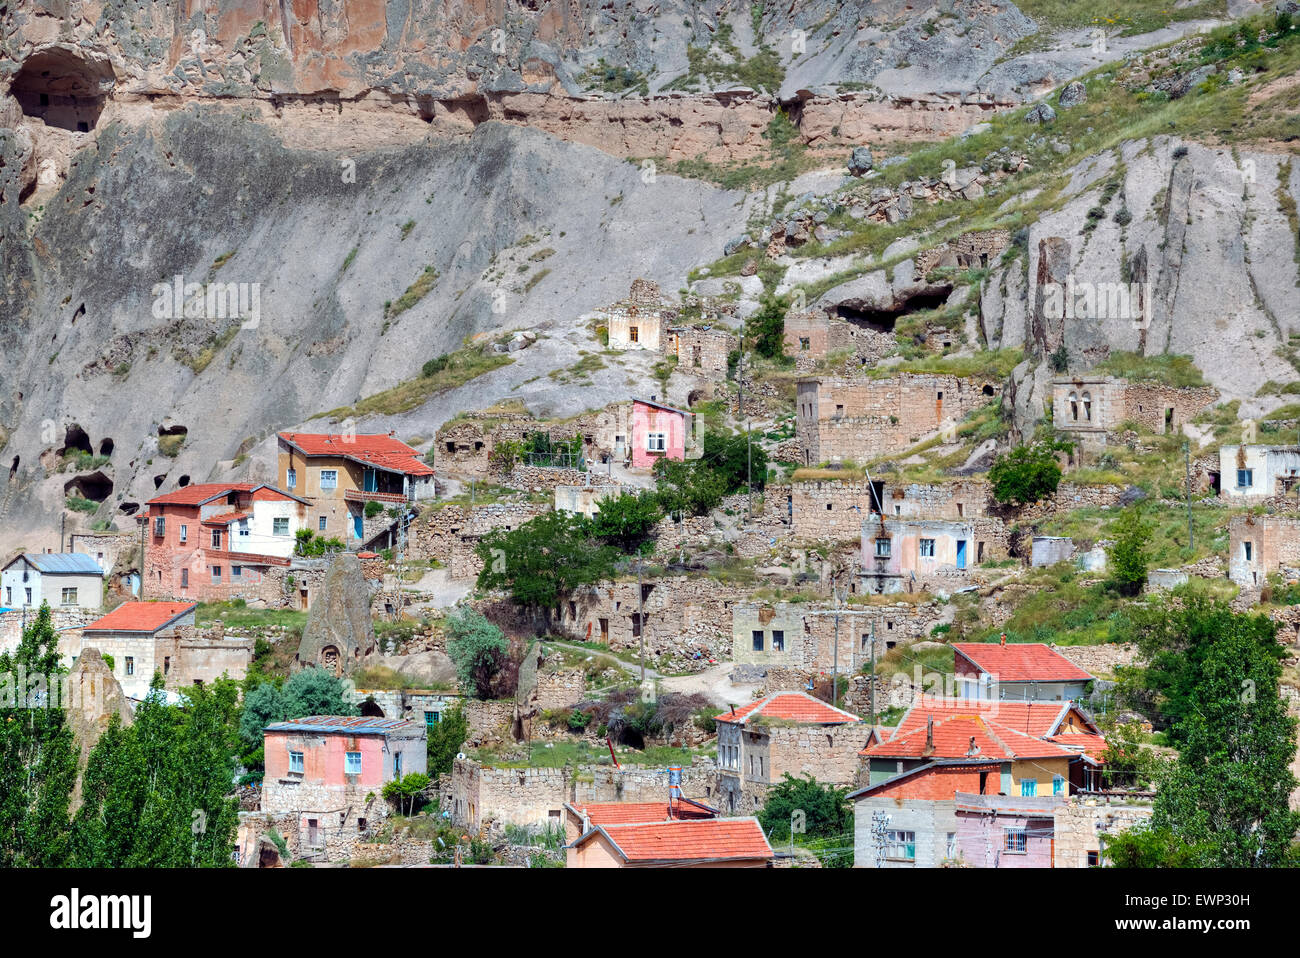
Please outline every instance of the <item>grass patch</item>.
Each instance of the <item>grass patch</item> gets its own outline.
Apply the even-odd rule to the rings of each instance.
[[[436,284],[439,278],[439,272],[431,265],[425,267],[421,274],[403,293],[397,300],[385,305],[385,317],[391,319],[410,309],[426,296]]]
[[[511,356],[472,346],[447,355],[447,362],[436,371],[402,383],[389,389],[365,398],[352,407],[340,407],[312,418],[327,417],[336,420],[372,415],[391,415],[417,408],[434,396],[463,385],[473,379],[514,361]]]
[[[1151,381],[1174,387],[1194,387],[1206,385],[1203,374],[1193,363],[1191,356],[1178,354],[1162,354],[1146,356],[1131,352],[1112,352],[1108,357],[1094,367],[1093,373],[1119,377],[1134,381]]]

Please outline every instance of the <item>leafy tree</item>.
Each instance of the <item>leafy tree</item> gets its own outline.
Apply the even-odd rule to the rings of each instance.
[[[1183,748],[1189,717],[1198,712],[1206,655],[1218,640],[1231,638],[1259,648],[1263,654],[1278,659],[1283,653],[1276,640],[1277,625],[1264,615],[1237,615],[1224,603],[1204,596],[1188,595],[1147,608],[1131,607],[1115,633],[1117,640],[1134,643],[1145,666],[1118,667],[1119,693],[1129,706],[1148,715],[1157,727],[1166,728],[1171,746]]]
[[[446,645],[447,654],[454,664],[462,687],[472,687],[479,698],[487,699],[491,696],[492,681],[508,654],[508,644],[501,630],[476,610],[466,607],[448,616],[446,623],[448,638]]]
[[[1296,753],[1296,720],[1289,716],[1279,694],[1282,649],[1274,642],[1270,648],[1259,641],[1254,629],[1230,629],[1212,637],[1201,657],[1193,686],[1193,707],[1180,720],[1181,751],[1168,779],[1157,795],[1152,822],[1153,829],[1169,829],[1182,843],[1196,847],[1198,864],[1207,867],[1271,867],[1289,864],[1300,820],[1300,813],[1289,809],[1289,797],[1298,784],[1289,767]]]
[[[704,434],[700,464],[722,476],[727,494],[745,490],[749,485],[749,479],[752,474],[754,489],[762,489],[765,483],[768,464],[767,454],[760,444],[750,441],[746,433],[730,435],[709,431]]]
[[[496,529],[483,536],[475,550],[485,564],[476,581],[479,589],[500,589],[508,592],[512,600],[530,611],[535,621],[540,617],[548,632],[555,607],[576,588],[609,577],[613,572],[618,550],[591,542],[584,518],[553,510],[532,519],[513,530]]]
[[[599,512],[590,521],[590,530],[593,535],[626,552],[633,552],[643,543],[663,516],[658,499],[654,492],[645,490],[636,494],[622,493],[615,498],[606,499],[601,503]]]
[[[437,777],[451,772],[454,761],[468,735],[468,723],[461,705],[457,703],[453,708],[441,714],[439,721],[429,728],[427,739],[428,769],[430,775]]]
[[[1070,444],[1057,441],[1040,441],[1018,446],[998,458],[988,472],[995,498],[1001,503],[1027,504],[1054,495],[1063,473],[1055,457],[1057,452],[1071,448]]]
[[[747,320],[747,327],[755,352],[768,359],[781,359],[784,355],[784,331],[785,317],[790,305],[787,297],[779,297],[767,292],[760,295],[760,308]]]
[[[272,682],[266,682],[257,686],[245,695],[239,721],[239,733],[241,738],[248,747],[255,748],[262,743],[264,729],[269,725],[288,718],[283,694],[278,686]]]
[[[1168,828],[1152,828],[1149,823],[1144,823],[1105,840],[1104,853],[1106,864],[1121,868],[1184,868],[1195,867],[1200,856],[1200,850],[1187,844]]]
[[[1151,530],[1149,525],[1144,520],[1140,506],[1132,506],[1124,511],[1111,527],[1116,540],[1107,553],[1112,582],[1122,595],[1133,596],[1139,593],[1146,581],[1149,561],[1147,546]]]
[[[316,715],[334,715],[349,716],[357,714],[356,708],[350,700],[342,679],[330,672],[313,665],[295,673],[287,680],[281,690],[284,704],[284,720]]]
[[[661,507],[668,513],[684,513],[694,515],[704,515],[717,506],[728,492],[726,478],[721,474],[700,466],[698,461],[681,461],[661,459],[655,462],[653,473],[657,482],[657,494]]]
[[[67,863],[70,829],[68,807],[77,772],[73,738],[62,708],[58,698],[64,670],[59,665],[57,639],[48,605],[43,602],[32,624],[24,630],[16,651],[0,653],[0,867],[59,867]]]
[[[385,799],[397,805],[399,813],[406,815],[412,814],[415,810],[417,801],[429,786],[430,780],[428,775],[417,772],[413,772],[385,784],[382,793]]]
[[[813,849],[826,867],[851,867],[853,863],[853,812],[847,798],[848,788],[821,784],[810,775],[798,779],[785,772],[780,782],[770,787],[758,818],[772,842],[790,841],[792,820],[802,818],[803,838],[795,841]]]
[[[1141,741],[1142,729],[1136,722],[1114,725],[1106,731],[1106,749],[1102,774],[1107,787],[1125,786],[1141,789],[1151,788],[1159,779],[1163,771],[1163,763],[1149,750],[1143,749]]]

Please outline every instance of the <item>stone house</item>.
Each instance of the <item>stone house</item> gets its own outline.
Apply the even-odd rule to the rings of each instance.
[[[677,310],[665,301],[658,285],[643,279],[637,279],[632,282],[628,299],[593,312],[586,317],[606,326],[608,333],[608,348],[622,350],[643,350],[659,352],[664,341],[666,326],[677,318]]]
[[[75,553],[20,553],[0,570],[0,587],[3,591],[3,606],[10,608],[38,608],[44,603],[53,608],[75,608],[95,610],[102,607],[104,570],[91,556]]]
[[[1035,567],[1045,567],[1070,560],[1074,554],[1074,546],[1073,541],[1070,537],[1039,536],[1032,536],[1030,566]]]
[[[374,501],[389,509],[436,497],[433,467],[426,464],[415,449],[388,434],[320,434],[284,432],[278,434],[278,480],[281,488],[304,498],[309,505],[309,528],[325,537],[336,538],[353,547],[365,546],[374,536],[374,530],[366,530],[365,511],[367,504]]]
[[[1174,387],[1152,382],[1137,382],[1115,377],[1093,376],[1062,376],[1052,379],[1053,423],[1057,429],[1090,445],[1105,445],[1109,433],[1115,432],[1126,422],[1136,423],[1162,435],[1174,433],[1220,397],[1212,387]]]
[[[140,540],[138,536],[128,532],[105,531],[86,533],[73,533],[69,538],[71,552],[93,557],[98,565],[104,572],[107,594],[124,599],[138,596],[140,581]]]
[[[840,609],[819,607],[804,603],[764,603],[745,601],[732,606],[732,660],[738,664],[793,669],[811,674],[828,672],[837,665],[842,674],[853,674],[872,659],[872,639],[874,634],[876,658],[882,658],[890,649],[927,638],[942,614],[936,605],[905,603],[888,606],[848,606]],[[839,618],[837,642],[835,621]]]
[[[725,381],[728,370],[728,356],[739,347],[739,337],[728,331],[705,323],[687,326],[675,326],[667,328],[664,346],[664,355],[677,358],[677,371],[714,381]]]
[[[673,868],[763,868],[772,866],[773,852],[756,818],[716,819],[596,825],[567,847],[569,868],[635,867]]]
[[[1152,797],[1126,793],[1124,795],[1082,799],[1074,796],[1054,809],[1053,836],[1054,846],[1053,867],[1060,868],[1100,867],[1105,865],[1105,847],[1109,839],[1149,820],[1153,813]]]
[[[799,379],[796,389],[796,431],[803,465],[848,461],[865,462],[905,449],[932,433],[960,422],[968,413],[994,400],[999,392],[994,383],[945,375],[904,373],[889,379],[857,381],[822,377]]]
[[[1005,636],[1001,643],[952,643],[958,696],[970,700],[1030,701],[1060,702],[1081,700],[1094,677],[1043,643],[1005,643]]]
[[[897,344],[892,333],[832,316],[821,310],[798,312],[792,310],[786,313],[783,330],[784,353],[794,358],[796,371],[805,373],[813,371],[818,363],[838,354],[854,357],[864,365],[874,362],[894,349]]]
[[[270,724],[264,731],[265,773],[262,794],[262,812],[294,815],[298,828],[297,841],[303,855],[324,854],[328,847],[340,841],[355,840],[388,815],[388,803],[381,797],[384,785],[408,774],[427,772],[426,726],[422,723],[370,717],[314,716]]]
[[[1231,518],[1229,525],[1229,540],[1228,575],[1232,581],[1243,587],[1254,588],[1263,586],[1271,574],[1280,573],[1293,578],[1300,575],[1300,517],[1277,515],[1242,515]]]
[[[727,815],[752,814],[762,807],[769,786],[781,782],[783,774],[812,777],[825,784],[844,785],[854,783],[858,769],[857,752],[874,736],[874,729],[857,716],[832,706],[802,691],[778,692],[717,716],[718,804]]]
[[[494,454],[503,442],[522,442],[535,433],[545,434],[554,442],[568,441],[578,436],[582,444],[582,455],[589,467],[594,463],[622,462],[628,457],[629,445],[631,401],[619,401],[565,420],[543,421],[521,412],[487,410],[451,420],[438,430],[432,447],[436,469],[466,478],[487,478],[501,472],[501,463],[494,463]]]
[[[177,627],[194,626],[195,602],[150,601],[123,603],[111,612],[84,627],[81,632],[81,648],[92,647],[113,658],[113,672],[128,697],[141,698],[147,693],[155,673],[161,671],[165,678],[170,678],[171,664],[166,651],[159,655],[160,649],[171,644],[164,635]]]
[[[1300,481],[1300,447],[1291,446],[1243,445],[1221,446],[1219,453],[1218,491],[1221,498],[1233,500],[1253,500],[1287,495]]]
[[[607,498],[615,498],[625,490],[616,485],[555,485],[554,490],[554,510],[583,516],[591,518],[600,511],[600,502]]]
[[[991,486],[986,480],[962,478],[931,483],[897,482],[889,480],[828,479],[794,481],[785,489],[770,486],[765,493],[765,511],[784,516],[789,523],[791,534],[799,538],[842,541],[860,538],[862,521],[868,516],[882,514],[891,518],[939,519],[959,520],[986,517],[993,506]]]
[[[986,269],[1010,244],[1010,233],[1006,228],[981,231],[971,231],[930,249],[919,252],[915,260],[917,275],[923,277],[934,269]]]
[[[1008,547],[1005,527],[1000,519],[988,517],[962,521],[940,520],[869,519],[862,523],[859,572],[859,592],[882,594],[930,588],[941,594],[970,585],[970,568],[986,561],[1006,557]]]
[[[144,587],[148,595],[176,599],[192,598],[203,601],[265,598],[268,589],[277,595],[283,592],[283,577],[273,577],[271,569],[289,566],[295,548],[297,531],[309,527],[308,501],[271,486],[248,483],[222,484],[192,484],[148,500],[144,517],[149,529],[145,544]]]
[[[480,539],[489,532],[499,528],[511,530],[527,521],[552,509],[551,502],[538,503],[521,496],[516,499],[471,505],[436,503],[424,509],[418,518],[408,526],[408,556],[412,559],[435,559],[447,566],[452,579],[474,578],[482,568],[482,561],[475,551]]]

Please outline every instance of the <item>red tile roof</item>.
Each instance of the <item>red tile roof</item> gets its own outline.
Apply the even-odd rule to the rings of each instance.
[[[161,504],[166,505],[199,505],[211,499],[233,491],[251,491],[256,485],[252,483],[203,483],[192,484],[148,500],[147,505]]]
[[[1047,740],[1069,748],[1080,750],[1091,759],[1101,762],[1108,747],[1106,740],[1103,735],[1088,733],[1064,733],[1052,736]]]
[[[83,632],[102,631],[144,632],[149,633],[156,632],[184,614],[197,608],[195,602],[168,602],[134,601],[122,604],[108,614],[84,627]]]
[[[699,863],[741,860],[770,860],[773,853],[756,818],[739,819],[713,819],[697,821],[679,821],[648,824],[617,824],[605,826],[590,834],[603,833],[627,862],[636,864],[691,862]]]
[[[250,518],[250,513],[244,512],[230,512],[217,515],[214,515],[202,520],[203,524],[227,525],[232,522]]]
[[[1033,682],[1090,681],[1094,677],[1045,644],[1039,643],[952,643],[955,654],[968,660],[980,671],[995,675],[1003,682]]]
[[[281,432],[279,436],[283,441],[297,448],[308,456],[336,456],[411,475],[424,476],[433,474],[434,470],[422,460],[417,450],[388,434],[360,434],[354,435]]]
[[[991,720],[1035,737],[1045,737],[1053,734],[1072,708],[1077,712],[1083,724],[1096,730],[1090,719],[1071,702],[1019,702],[997,700],[947,699],[925,697],[905,714],[891,737],[898,737],[919,728],[924,728],[929,717],[934,716],[936,720],[954,714],[982,714]]]
[[[593,827],[637,823],[659,823],[673,819],[686,820],[698,820],[711,819],[717,816],[700,807],[683,802],[676,804],[672,816],[666,800],[661,802],[646,802],[638,803],[626,802],[592,803],[571,806],[580,815],[585,815]]]
[[[980,714],[953,714],[934,720],[932,748],[928,743],[929,731],[926,725],[862,750],[859,754],[875,758],[935,758],[939,759],[986,758],[1009,761],[1018,759],[1072,757],[1079,753],[995,722]]]
[[[825,725],[861,722],[861,717],[834,707],[804,692],[789,691],[774,693],[749,704],[716,716],[716,721],[744,724],[760,716],[767,718],[803,724],[814,724]]]

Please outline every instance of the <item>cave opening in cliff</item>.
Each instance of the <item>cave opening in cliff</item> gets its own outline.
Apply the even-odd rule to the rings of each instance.
[[[72,423],[65,431],[65,437],[63,445],[59,452],[60,457],[66,456],[71,452],[80,452],[86,455],[93,455],[92,445],[86,432],[78,424]]]
[[[34,53],[23,62],[11,85],[11,90],[25,115],[40,120],[48,126],[76,132],[88,132],[96,126],[104,108],[107,90],[113,85],[114,77],[107,60],[86,59],[73,50],[56,47]]]
[[[888,334],[894,333],[898,320],[905,316],[938,308],[945,304],[952,291],[949,285],[930,288],[912,295],[891,307],[865,307],[851,300],[838,304],[835,308],[836,316],[858,327]]]
[[[103,472],[97,471],[90,474],[76,477],[65,484],[65,494],[69,496],[75,496],[95,502],[104,502],[113,492],[113,482]]]

